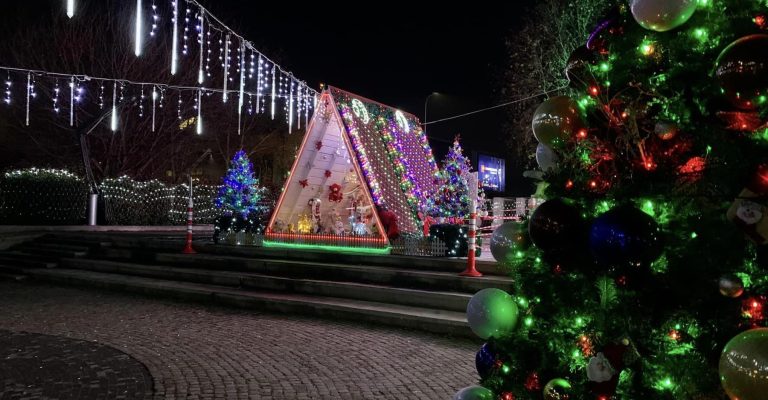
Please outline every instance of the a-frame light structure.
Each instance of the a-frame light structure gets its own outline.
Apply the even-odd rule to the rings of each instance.
[[[382,226],[376,206],[384,205],[397,216],[399,229],[404,234],[420,235],[422,231],[417,215],[424,207],[427,198],[435,189],[434,179],[437,168],[431,148],[416,116],[336,88],[331,87],[320,94],[317,107],[267,229],[265,240],[266,246],[301,247],[318,248],[345,251],[384,253],[388,250],[389,240]]]

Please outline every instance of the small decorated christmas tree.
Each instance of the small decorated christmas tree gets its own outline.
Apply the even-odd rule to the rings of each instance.
[[[259,180],[254,177],[252,165],[245,152],[241,150],[234,155],[219,192],[215,205],[222,213],[222,218],[217,219],[215,230],[217,239],[219,233],[223,231],[236,232],[252,232],[260,230],[260,218],[267,209],[260,202],[266,194],[266,189],[259,186]]]
[[[471,171],[471,165],[469,159],[463,155],[463,150],[459,141],[461,139],[457,135],[443,162],[442,168],[438,172],[435,178],[438,185],[435,195],[429,198],[427,206],[430,215],[437,217],[457,218],[467,218],[470,213],[470,197],[469,178]]]

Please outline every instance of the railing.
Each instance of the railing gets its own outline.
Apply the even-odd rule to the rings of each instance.
[[[442,241],[434,238],[416,237],[402,237],[391,242],[391,254],[396,255],[431,257],[445,257],[448,250],[446,244]]]

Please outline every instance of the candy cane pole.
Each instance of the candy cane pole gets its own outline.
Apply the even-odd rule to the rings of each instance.
[[[476,227],[477,216],[478,178],[477,172],[471,174],[468,182],[470,191],[470,214],[468,238],[468,250],[467,269],[460,274],[461,276],[478,277],[484,276],[476,269],[476,261],[475,257],[476,249],[476,237],[477,225]]]
[[[183,250],[183,254],[196,254],[196,251],[192,248],[193,228],[193,184],[192,177],[190,174],[189,191],[189,197],[187,215],[187,221],[186,242],[185,247]]]

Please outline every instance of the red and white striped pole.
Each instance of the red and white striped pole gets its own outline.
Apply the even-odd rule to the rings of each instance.
[[[186,242],[185,247],[183,250],[183,254],[196,254],[196,251],[192,248],[193,228],[193,184],[192,177],[190,174],[190,180],[189,184],[190,186],[188,207],[187,214],[187,225]]]
[[[466,270],[459,274],[462,276],[477,277],[484,276],[476,268],[476,236],[477,228],[476,224],[477,218],[478,177],[477,172],[470,174],[469,183],[468,181],[470,192],[470,214],[468,238],[468,257]]]

